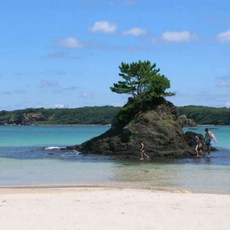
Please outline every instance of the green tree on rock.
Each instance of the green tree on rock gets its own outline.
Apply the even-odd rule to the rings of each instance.
[[[151,64],[150,61],[139,61],[137,62],[133,62],[129,64],[122,62],[119,67],[120,71],[119,76],[123,77],[123,81],[118,81],[118,83],[114,83],[114,86],[109,88],[114,92],[121,94],[129,94],[133,98],[140,96],[157,97],[172,96],[176,94],[170,92],[166,92],[167,89],[170,88],[170,82],[165,76],[160,74],[160,69],[156,68],[156,64]]]
[[[148,61],[139,61],[137,62],[133,62],[129,64],[122,62],[119,67],[120,71],[119,76],[123,77],[123,81],[119,81],[109,88],[114,92],[121,94],[126,94],[130,95],[129,99],[127,104],[122,107],[116,116],[113,121],[113,127],[118,127],[122,128],[132,120],[135,115],[141,111],[144,111],[154,109],[158,104],[166,103],[165,96],[172,96],[176,94],[169,92],[165,91],[170,88],[170,82],[165,76],[160,74],[160,69],[156,68],[156,63],[152,64]]]

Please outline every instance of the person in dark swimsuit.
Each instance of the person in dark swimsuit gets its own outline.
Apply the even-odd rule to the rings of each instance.
[[[199,137],[195,150],[197,154],[197,158],[204,156],[203,155],[203,150],[202,139],[200,138]]]
[[[209,132],[209,130],[207,127],[205,130],[205,139],[204,137],[205,144],[207,148],[208,157],[210,157],[211,147],[211,136]]]
[[[196,133],[193,133],[193,144],[194,150],[198,158],[198,154],[197,147],[199,142],[199,138]]]
[[[141,157],[140,160],[150,159],[149,158],[149,157],[145,152],[145,147],[143,141],[141,141],[140,144],[140,153]]]

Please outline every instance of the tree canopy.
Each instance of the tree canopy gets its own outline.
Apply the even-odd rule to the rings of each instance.
[[[113,123],[111,122],[120,109],[120,107],[107,106],[96,106],[92,107],[70,108],[57,109],[29,108],[20,110],[8,111],[0,111],[0,125],[65,125],[86,124],[103,124],[101,125]]]
[[[191,106],[186,106],[178,107],[178,111],[180,115],[186,115],[189,119],[193,119],[197,124],[202,125],[212,124],[213,125],[230,125],[230,108],[218,108],[205,106],[201,106],[189,105]]]
[[[109,88],[114,92],[121,94],[128,94],[132,97],[135,98],[142,95],[154,97],[158,97],[171,96],[175,95],[174,93],[165,91],[170,87],[170,82],[165,76],[160,74],[160,69],[156,67],[156,63],[152,64],[148,61],[139,61],[137,62],[133,62],[129,64],[122,62],[119,67],[120,71],[119,76],[123,77],[123,81],[118,81],[118,83],[114,83],[114,86]]]

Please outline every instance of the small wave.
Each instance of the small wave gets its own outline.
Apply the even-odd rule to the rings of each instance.
[[[56,150],[65,149],[65,147],[51,146],[50,147],[46,147],[45,150]]]

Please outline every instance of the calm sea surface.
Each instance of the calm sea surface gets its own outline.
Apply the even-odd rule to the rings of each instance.
[[[0,187],[30,186],[57,185],[86,185],[90,184],[99,185],[110,185],[129,186],[162,189],[186,189],[201,192],[209,192],[230,193],[230,127],[224,126],[209,127],[215,134],[218,140],[217,144],[212,145],[220,150],[213,153],[211,158],[174,160],[169,160],[165,162],[150,160],[152,161],[143,162],[131,160],[113,160],[108,157],[93,155],[82,155],[75,151],[66,151],[60,150],[60,147],[71,145],[79,144],[106,131],[110,126],[31,126],[0,126]],[[187,128],[183,131],[193,131],[204,134],[205,127],[199,127],[194,130]]]

